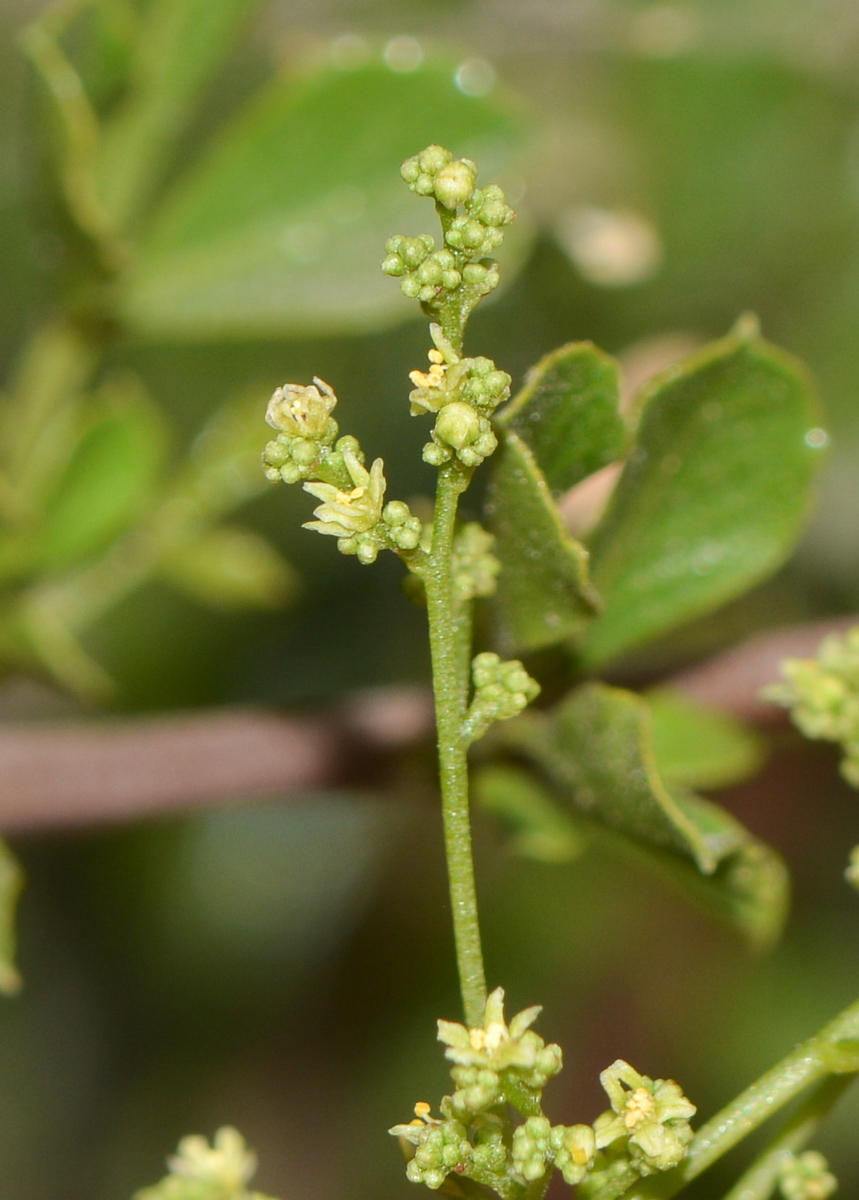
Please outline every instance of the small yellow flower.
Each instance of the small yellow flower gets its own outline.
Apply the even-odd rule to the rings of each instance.
[[[380,521],[386,482],[383,471],[383,459],[376,459],[368,472],[359,461],[353,451],[348,449],[343,452],[343,459],[354,486],[351,490],[347,491],[322,482],[306,482],[303,489],[324,502],[314,510],[315,521],[305,523],[304,528],[312,529],[324,534],[344,538],[369,531]]]

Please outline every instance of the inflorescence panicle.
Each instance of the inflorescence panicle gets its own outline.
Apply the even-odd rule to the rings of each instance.
[[[561,1047],[547,1043],[531,1028],[541,1010],[539,1006],[530,1007],[506,1022],[503,1011],[504,990],[496,989],[487,999],[483,1025],[475,1028],[449,1021],[438,1021],[439,1039],[445,1044],[455,1090],[441,1100],[439,1117],[433,1117],[426,1101],[416,1105],[414,1121],[391,1128],[407,1155],[407,1177],[437,1191],[449,1175],[464,1176],[494,1189],[503,1199],[518,1196],[523,1186],[544,1180],[556,1169],[570,1186],[588,1181],[601,1185],[609,1175],[630,1183],[643,1176],[670,1169],[682,1160],[692,1136],[689,1120],[696,1110],[675,1082],[649,1079],[620,1059],[600,1075],[612,1107],[591,1124],[553,1125],[542,1111],[542,1089],[562,1068]],[[525,1118],[511,1132],[507,1105]]]

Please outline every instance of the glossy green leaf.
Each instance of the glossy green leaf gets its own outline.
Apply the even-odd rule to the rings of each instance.
[[[550,490],[526,444],[516,434],[508,431],[496,456],[486,509],[496,541],[493,550],[502,565],[496,597],[499,631],[503,642],[512,650],[531,651],[578,634],[598,610],[599,599],[588,577],[588,552],[568,534],[551,496]]]
[[[195,102],[219,64],[234,46],[238,31],[260,0],[149,0],[133,41],[134,52],[128,67],[128,97],[104,127],[95,164],[101,202],[113,223],[122,228],[142,210],[177,140],[195,115]]]
[[[606,607],[591,626],[581,656],[587,667],[602,664],[629,649],[731,599],[774,570],[789,553],[807,515],[811,483],[822,458],[818,446],[824,442],[814,388],[804,368],[790,356],[741,329],[660,375],[642,394],[643,411],[636,441],[608,510],[592,537],[592,575]]]
[[[725,787],[754,775],[761,766],[766,752],[764,739],[752,729],[727,712],[710,707],[688,697],[678,690],[666,687],[652,690],[647,695],[651,728],[651,743],[660,774],[667,783],[687,787],[711,789]]]
[[[530,372],[522,389],[499,415],[499,422],[520,437],[532,452],[550,489],[557,493],[564,492],[595,471],[623,456],[628,436],[619,412],[619,388],[618,367],[615,361],[588,342],[566,345],[544,357]]]
[[[558,805],[550,792],[538,782],[534,775],[512,766],[494,764],[477,769],[473,776],[471,787],[476,804],[502,821],[512,830],[511,849],[522,856],[545,862],[567,862],[579,857],[585,848],[584,839],[572,818]]]
[[[141,515],[152,493],[164,460],[165,434],[159,415],[142,392],[139,383],[132,379],[112,384],[105,392],[102,408],[79,444],[48,503],[38,539],[38,557],[45,567],[58,569],[79,561],[101,549]]]
[[[15,995],[20,989],[22,980],[15,964],[16,934],[16,925],[15,920],[17,903],[23,884],[23,873],[16,859],[4,841],[0,841],[0,992],[6,995]]]
[[[234,526],[222,526],[201,531],[198,536],[183,542],[179,550],[161,563],[159,574],[175,586],[211,607],[227,609],[256,608],[275,608],[286,602],[295,589],[295,576],[291,569],[270,543],[250,529]]]
[[[646,701],[633,693],[601,684],[588,684],[574,691],[549,714],[530,713],[505,727],[503,741],[534,761],[557,790],[580,813],[635,843],[641,851],[658,851],[653,865],[690,888],[697,898],[729,918],[756,944],[765,944],[777,936],[786,912],[787,880],[784,868],[776,853],[753,837],[737,820],[716,805],[682,789],[668,787],[659,772],[652,742],[650,713]]]
[[[386,240],[394,232],[436,231],[437,224],[431,204],[420,205],[399,179],[400,162],[430,142],[439,141],[480,160],[482,181],[489,182],[507,161],[518,138],[518,124],[499,103],[462,94],[454,82],[455,63],[429,59],[413,72],[397,72],[378,61],[353,69],[323,68],[301,79],[277,78],[215,139],[200,163],[181,177],[153,221],[126,281],[123,312],[138,334],[173,339],[363,329],[394,321],[414,312],[395,283],[378,270]]]

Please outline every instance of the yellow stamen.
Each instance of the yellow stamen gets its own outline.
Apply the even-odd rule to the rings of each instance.
[[[431,349],[428,354],[429,359],[432,364],[441,364],[444,362],[443,355],[436,349]]]
[[[416,1103],[414,1107],[414,1111],[417,1117],[421,1118],[429,1115],[431,1108],[429,1103],[421,1101]]]
[[[654,1102],[649,1092],[642,1086],[633,1091],[627,1102],[626,1111],[624,1118],[624,1123],[628,1129],[632,1129],[646,1119],[654,1108]]]

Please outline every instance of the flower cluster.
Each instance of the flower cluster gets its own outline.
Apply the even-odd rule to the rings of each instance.
[[[601,1115],[594,1124],[597,1148],[623,1149],[640,1175],[669,1170],[681,1162],[693,1135],[689,1120],[696,1113],[696,1107],[686,1098],[678,1085],[670,1080],[654,1080],[641,1075],[623,1060],[618,1060],[601,1073],[600,1080],[610,1100],[611,1109]]]
[[[785,1200],[827,1200],[838,1188],[837,1178],[829,1171],[826,1158],[817,1151],[807,1151],[797,1156],[791,1155],[782,1166],[779,1172],[779,1189]]]
[[[457,293],[462,311],[467,314],[481,298],[496,287],[499,279],[497,264],[487,257],[502,243],[505,228],[516,216],[507,204],[502,189],[496,185],[476,188],[477,167],[470,159],[455,159],[450,151],[438,145],[432,145],[402,164],[401,173],[409,188],[417,194],[434,198],[443,226],[444,245],[436,250],[434,240],[426,234],[414,239],[397,235],[387,242],[382,268],[385,273],[401,279],[401,289],[407,297],[419,299],[425,306],[441,309],[453,293]]]
[[[787,682],[764,688],[763,697],[791,709],[792,720],[808,738],[832,741],[840,744],[845,755],[841,768],[844,778],[855,787],[859,787],[859,627],[854,627],[843,637],[831,634],[822,641],[815,659],[788,659],[781,663],[781,670]]]
[[[483,652],[475,657],[472,664],[472,673],[475,689],[475,695],[470,705],[463,724],[463,735],[470,741],[480,738],[494,721],[506,720],[519,714],[540,692],[539,684],[529,676],[521,662],[517,660],[502,661],[495,652]]]
[[[515,1169],[527,1183],[543,1177],[552,1164],[560,1171],[565,1181],[572,1186],[582,1182],[595,1161],[596,1143],[594,1130],[590,1125],[551,1126],[547,1118],[541,1116],[529,1118],[514,1131],[511,1156]]]
[[[249,1191],[246,1186],[256,1170],[256,1156],[248,1150],[241,1134],[232,1127],[223,1127],[215,1135],[211,1146],[204,1137],[194,1135],[183,1138],[179,1144],[177,1154],[168,1160],[169,1173],[158,1184],[138,1191],[134,1200],[271,1200],[260,1193]]]
[[[495,593],[496,581],[501,568],[500,561],[490,552],[495,540],[493,535],[487,532],[476,522],[469,522],[459,531],[454,542],[451,569],[451,583],[455,600],[466,602],[478,597],[486,597]]]
[[[303,524],[305,528],[338,538],[338,548],[342,553],[357,556],[363,564],[373,563],[382,548],[394,548],[407,551],[416,549],[420,540],[422,528],[420,520],[413,516],[405,503],[396,500],[382,507],[386,485],[382,459],[376,459],[368,472],[355,453],[348,449],[342,454],[352,486],[345,490],[323,482],[305,482],[304,489],[323,503],[313,511],[316,520]]]
[[[338,426],[331,414],[338,400],[331,386],[316,378],[311,386],[288,384],[276,389],[269,402],[266,419],[279,435],[264,448],[263,468],[267,478],[292,483],[304,480],[304,489],[322,502],[314,513],[316,520],[305,523],[304,527],[338,538],[338,548],[343,554],[354,555],[364,564],[373,563],[382,548],[411,553],[419,546],[423,525],[404,502],[393,501],[382,507],[386,485],[382,459],[376,459],[368,472],[357,439],[348,435],[338,439]]]
[[[531,1028],[541,1010],[539,1006],[530,1007],[506,1022],[503,1011],[504,990],[496,989],[487,999],[482,1027],[471,1028],[454,1022],[438,1021],[438,1037],[446,1046],[456,1090],[441,1100],[441,1118],[431,1117],[428,1103],[415,1106],[416,1120],[389,1130],[401,1140],[408,1157],[407,1178],[438,1190],[449,1174],[464,1176],[493,1189],[505,1200],[541,1179],[546,1186],[548,1173],[557,1169],[569,1185],[592,1185],[600,1195],[609,1181],[622,1185],[611,1193],[619,1195],[639,1177],[675,1166],[683,1157],[692,1135],[688,1120],[696,1111],[674,1082],[643,1077],[620,1059],[600,1076],[613,1107],[592,1125],[552,1125],[542,1111],[542,1088],[563,1067],[560,1046],[545,1043]],[[511,1133],[504,1106],[509,1105],[525,1118]]]
[[[409,378],[415,386],[410,393],[412,415],[438,413],[431,441],[423,448],[424,461],[440,466],[456,457],[466,466],[475,467],[496,449],[497,441],[488,418],[498,405],[509,397],[511,378],[507,373],[497,369],[493,361],[484,357],[460,358],[445,338],[440,325],[434,324],[429,327],[435,346],[429,353],[429,371],[413,370]]]
[[[311,386],[287,384],[277,388],[269,401],[266,416],[267,423],[278,432],[277,437],[266,445],[263,454],[263,471],[268,479],[292,483],[308,479],[319,479],[340,487],[349,486],[350,479],[343,455],[347,450],[362,459],[356,438],[346,436],[338,439],[338,426],[331,414],[338,401],[332,387],[317,377]]]

